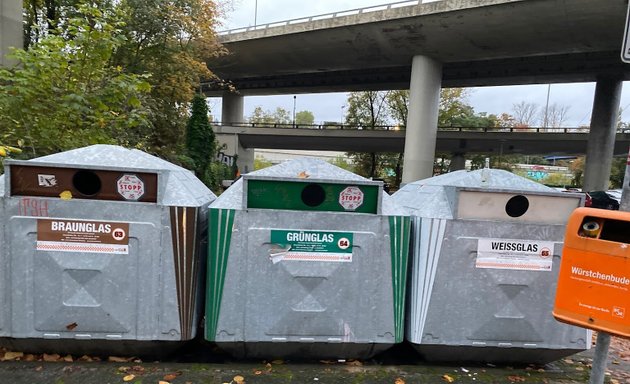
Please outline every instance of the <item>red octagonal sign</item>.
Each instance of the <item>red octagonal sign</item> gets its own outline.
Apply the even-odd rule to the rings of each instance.
[[[364,196],[363,192],[356,186],[349,186],[339,193],[339,204],[346,210],[355,210],[363,204]]]
[[[126,174],[118,179],[117,184],[117,190],[120,195],[127,200],[137,200],[143,196],[145,192],[144,182],[137,176],[133,174]]]

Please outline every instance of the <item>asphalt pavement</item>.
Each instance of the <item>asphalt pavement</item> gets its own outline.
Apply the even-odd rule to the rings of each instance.
[[[132,357],[108,356],[33,355],[15,351],[0,351],[0,379],[0,383],[103,384],[113,383],[150,384],[175,384],[228,383],[232,384],[283,383],[405,384],[418,383],[583,383],[588,381],[593,350],[581,353],[541,366],[530,365],[516,366],[485,364],[437,364],[424,362],[413,349],[403,346],[367,361],[347,360],[294,361],[290,360],[252,361],[237,361],[216,351],[184,350],[160,361],[147,361]],[[605,381],[612,384],[630,383],[630,359],[617,349],[613,349],[609,355],[609,371]]]

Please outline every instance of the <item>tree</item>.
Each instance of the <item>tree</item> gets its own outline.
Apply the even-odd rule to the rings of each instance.
[[[298,125],[313,125],[315,120],[314,114],[310,111],[303,110],[305,111],[300,111],[296,113],[295,120],[295,124]]]
[[[373,129],[380,125],[391,124],[406,125],[409,105],[409,91],[405,90],[377,92],[360,92],[352,93],[348,100],[348,111],[345,124],[360,126],[364,129]],[[498,116],[475,112],[473,107],[465,103],[469,91],[462,88],[449,88],[441,90],[441,95],[438,116],[438,126],[471,127],[493,127],[500,126],[500,120]],[[400,183],[402,172],[403,153],[380,153],[376,154],[354,153],[348,153],[353,159],[356,172],[367,177],[376,177],[386,179],[396,188]],[[448,169],[449,164],[445,159],[451,155],[438,156],[439,162],[435,164],[435,169],[439,172]]]
[[[187,125],[186,134],[186,145],[187,153],[193,163],[193,168],[197,177],[210,187],[217,182],[210,173],[210,166],[215,156],[216,150],[216,142],[214,133],[208,119],[208,109],[205,97],[199,95],[195,95],[192,102],[191,115]]]
[[[442,127],[451,126],[463,126],[459,124],[466,116],[470,116],[473,112],[473,109],[466,102],[466,98],[468,97],[469,91],[463,88],[443,88],[440,93],[440,97],[438,119],[438,126]]]
[[[108,10],[100,10],[91,5],[77,7],[75,16],[68,19],[51,33],[41,36],[37,42],[32,42],[28,50],[16,50],[12,55],[20,64],[10,69],[0,69],[0,132],[8,132],[7,143],[23,140],[31,157],[97,143],[116,143],[128,146],[143,147],[145,137],[151,130],[148,122],[147,93],[151,90],[145,76],[126,73],[122,67],[111,65],[112,54],[125,42],[120,33],[120,21],[118,13]]]
[[[512,111],[512,115],[514,118],[515,126],[520,127],[529,127],[535,125],[536,123],[538,109],[538,105],[534,103],[530,103],[523,101],[519,102],[521,103],[513,104]]]
[[[150,86],[150,97],[144,97],[142,105],[148,112],[144,115],[150,129],[140,131],[134,130],[133,135],[142,139],[141,148],[176,162],[177,156],[184,148],[185,129],[190,101],[198,89],[200,81],[214,79],[205,63],[208,58],[226,53],[217,42],[215,31],[221,11],[213,0],[179,0],[175,1],[155,0],[24,0],[25,39],[27,49],[50,35],[56,35],[67,40],[72,40],[76,31],[71,30],[69,21],[80,15],[80,4],[87,3],[105,13],[117,14],[121,22],[115,35],[120,41],[107,59],[109,66],[120,69],[121,74],[143,76]],[[97,23],[90,27],[98,27]]]
[[[152,86],[151,96],[153,101],[150,105],[153,130],[147,136],[148,150],[168,159],[176,161],[176,154],[184,148],[185,129],[190,101],[198,90],[200,82],[215,77],[205,64],[207,59],[225,53],[217,41],[215,30],[218,23],[219,10],[214,0],[179,0],[175,1],[153,0],[117,0],[115,7],[123,14],[124,27],[122,33],[126,43],[117,51],[113,61],[115,65],[120,65],[128,71],[137,74],[150,74],[149,80]]]
[[[583,176],[584,172],[585,158],[581,156],[571,162],[569,166],[570,171],[573,173],[573,187],[581,187],[583,183]]]
[[[279,124],[284,125],[288,125],[292,123],[291,117],[288,111],[278,106],[274,112],[267,110],[263,110],[261,106],[257,106],[247,120],[251,123],[269,125],[274,125]]]
[[[563,126],[566,121],[570,107],[566,105],[560,105],[556,103],[553,103],[546,108],[546,110],[541,111],[540,119],[542,122],[541,126],[547,127],[558,128]]]
[[[387,112],[386,102],[387,92],[379,91],[367,91],[363,92],[351,92],[347,100],[348,110],[346,117],[346,123],[355,126],[363,127],[361,129],[375,129],[377,126],[386,124]],[[356,172],[363,176],[371,178],[378,177],[381,170],[383,157],[376,153],[349,152],[348,154],[353,160]]]
[[[398,126],[405,126],[408,118],[409,94],[409,90],[398,90],[388,92],[386,99],[390,115]],[[404,157],[404,153],[393,154],[385,155],[386,157],[384,162],[387,164],[387,168],[393,170],[394,176],[393,180],[388,180],[394,188],[398,189],[402,180],[402,168]]]
[[[39,42],[41,38],[45,37],[50,33],[57,33],[61,23],[72,17],[76,17],[80,12],[78,11],[79,5],[86,2],[79,0],[23,0],[24,40],[24,49],[28,50],[31,45]],[[101,9],[109,8],[112,2],[108,0],[94,0],[91,5]]]
[[[622,188],[624,180],[627,160],[625,156],[623,157],[615,157],[612,162],[610,180],[610,184],[611,188]]]
[[[254,170],[258,170],[266,168],[272,166],[273,164],[272,162],[268,160],[261,156],[256,156],[254,160]]]
[[[498,127],[507,127],[512,128],[516,126],[517,125],[516,120],[513,116],[507,113],[501,113],[497,118],[496,122]]]
[[[350,161],[349,162],[347,157],[341,156],[336,156],[336,157],[328,161],[331,164],[348,171],[353,172],[354,172],[354,166]]]

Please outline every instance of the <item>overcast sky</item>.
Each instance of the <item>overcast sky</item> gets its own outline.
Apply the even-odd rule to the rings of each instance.
[[[323,0],[309,1],[281,0],[224,0],[227,11],[222,30],[251,26],[378,5],[392,3],[386,0]],[[514,104],[524,101],[538,104],[542,109],[546,103],[548,84],[532,85],[470,88],[468,103],[473,106],[476,112],[485,112],[489,114],[511,113]],[[589,125],[595,86],[594,83],[551,84],[549,103],[569,106],[566,126]],[[347,98],[347,93],[330,93],[326,94],[300,94],[296,96],[296,111],[308,110],[314,113],[316,124],[325,121],[340,121]],[[282,96],[255,96],[245,97],[245,115],[249,116],[257,106],[272,111],[279,107],[293,112],[293,94]],[[630,82],[624,82],[620,107],[624,109],[623,120],[630,121]],[[211,113],[219,120],[221,107],[221,98],[210,98]],[[439,0],[425,0],[424,2],[441,1]]]

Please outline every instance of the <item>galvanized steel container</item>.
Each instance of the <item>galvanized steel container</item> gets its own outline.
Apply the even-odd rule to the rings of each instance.
[[[407,338],[426,359],[446,361],[504,361],[545,363],[589,348],[591,343],[590,331],[559,323],[551,316],[566,223],[571,212],[583,203],[580,195],[563,193],[503,170],[484,169],[470,172],[459,171],[407,184],[392,196],[395,201],[409,210],[412,215],[413,238],[411,276],[407,324]]]
[[[108,340],[117,343],[124,341],[176,341],[193,339],[201,312],[201,275],[205,259],[207,220],[207,206],[217,197],[189,171],[143,152],[110,145],[95,145],[26,161],[6,160],[5,175],[0,176],[0,240],[0,275],[2,279],[0,286],[0,335],[17,339],[46,340],[64,340],[61,346],[71,340],[101,340],[88,345],[100,346]]]
[[[210,207],[209,228],[209,247],[205,337],[237,356],[262,357],[294,356],[305,358],[367,357],[403,340],[404,302],[410,219],[383,191],[382,182],[371,181],[319,160],[299,159],[245,175],[218,198]]]

